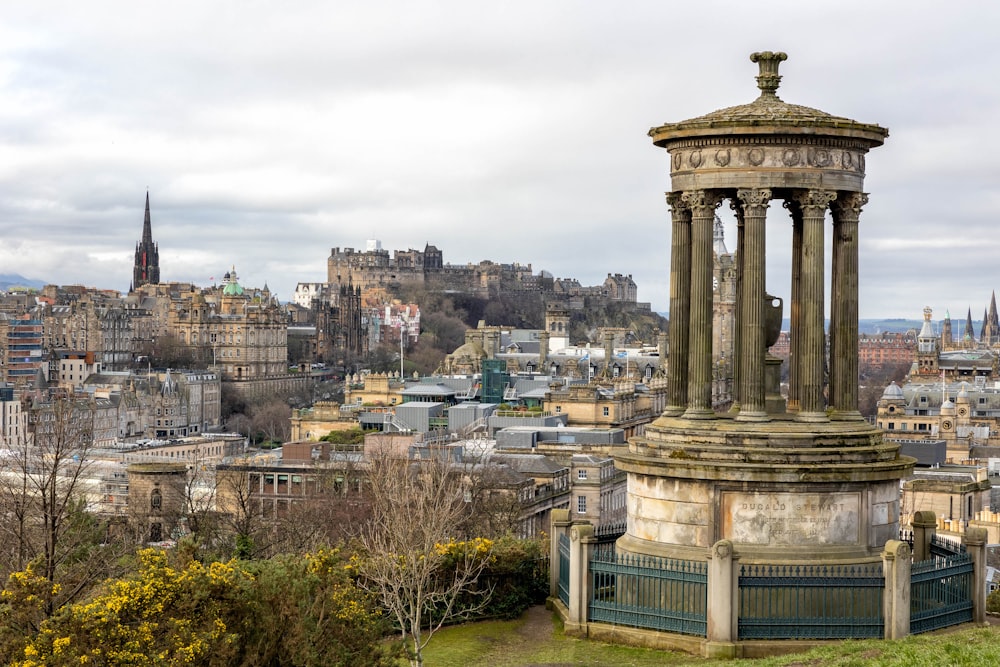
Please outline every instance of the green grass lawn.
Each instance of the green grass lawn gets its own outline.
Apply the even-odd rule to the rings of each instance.
[[[576,639],[565,636],[557,619],[551,619],[551,633],[545,625],[529,627],[523,618],[513,621],[491,621],[467,624],[443,629],[434,636],[424,653],[426,667],[509,667],[570,665],[640,667],[659,665],[695,665],[710,667],[725,665],[745,667],[850,667],[858,666],[943,667],[970,665],[981,667],[1000,665],[1000,630],[992,627],[967,629],[946,633],[915,636],[892,642],[873,640],[839,642],[803,653],[759,660],[711,661],[680,653],[606,644],[594,641]]]

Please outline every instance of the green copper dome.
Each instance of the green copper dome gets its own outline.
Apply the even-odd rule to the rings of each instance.
[[[230,271],[225,274],[223,278],[225,285],[223,289],[223,296],[240,296],[244,294],[244,290],[238,282],[238,278],[234,265]]]

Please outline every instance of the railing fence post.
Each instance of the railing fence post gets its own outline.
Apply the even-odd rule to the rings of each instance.
[[[732,542],[728,540],[720,540],[713,545],[708,556],[707,583],[707,640],[704,646],[703,655],[708,658],[727,659],[737,658],[737,636],[739,600],[738,554],[735,553]]]
[[[586,522],[576,522],[570,529],[570,594],[568,616],[565,625],[566,634],[586,635],[587,614],[589,602],[592,594],[589,572],[589,564],[593,546],[596,542],[593,526]]]
[[[882,555],[885,584],[883,599],[883,610],[885,627],[884,634],[885,639],[900,639],[909,635],[911,608],[910,602],[911,568],[911,552],[908,542],[890,540],[885,545]],[[916,529],[913,543],[917,543]]]
[[[963,540],[967,552],[970,556],[973,563],[973,589],[972,593],[973,607],[973,621],[979,624],[986,623],[986,547],[988,540],[987,529],[978,527],[971,527],[966,530]]]
[[[930,546],[931,540],[936,536],[937,520],[936,514],[933,511],[924,510],[915,512],[912,519],[913,537],[913,562],[921,562],[930,559]]]

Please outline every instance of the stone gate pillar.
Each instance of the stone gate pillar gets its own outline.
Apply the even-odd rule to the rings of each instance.
[[[905,541],[889,540],[886,544],[882,554],[885,588],[883,596],[884,639],[900,639],[909,635],[910,629],[911,600],[910,595],[911,565],[911,549]]]
[[[728,540],[720,540],[713,545],[708,558],[707,597],[707,639],[704,658],[737,658],[736,649],[739,602],[738,573],[738,556],[734,550],[733,543]]]
[[[986,623],[986,548],[988,540],[986,528],[972,527],[967,529],[963,541],[967,552],[970,556],[974,565],[973,576],[973,589],[972,593],[973,607],[973,622],[980,624]]]
[[[565,623],[566,633],[577,634],[586,634],[587,616],[589,603],[592,593],[591,577],[589,571],[590,558],[595,541],[593,525],[586,523],[575,523],[570,529],[570,564],[568,617]]]

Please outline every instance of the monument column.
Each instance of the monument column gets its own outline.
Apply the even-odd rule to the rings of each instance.
[[[823,392],[824,387],[825,333],[824,283],[824,220],[827,206],[836,196],[836,191],[811,189],[796,192],[795,196],[801,209],[803,221],[801,252],[799,301],[800,315],[799,343],[797,347],[800,385],[800,410],[796,419],[811,422],[827,421]]]
[[[737,227],[736,258],[735,257],[736,278],[735,295],[737,306],[737,318],[739,311],[739,305],[743,300],[743,287],[744,283],[743,272],[745,251],[744,247],[745,237],[744,207],[736,200],[730,200],[730,206],[736,215]],[[732,402],[729,413],[736,414],[740,413],[741,370],[739,361],[741,346],[741,327],[738,320],[733,328],[733,345],[734,359],[730,360],[732,371]]]
[[[865,193],[842,193],[831,206],[834,223],[833,233],[834,239],[831,296],[830,402],[833,409],[833,420],[864,419],[858,410],[858,224],[861,208],[868,202]]]
[[[687,387],[688,373],[691,272],[691,211],[684,202],[680,193],[667,193],[667,201],[671,209],[672,229],[670,283],[670,307],[668,327],[669,353],[667,371],[667,405],[663,412],[664,416],[680,416],[687,407],[688,395]]]
[[[712,258],[715,211],[721,201],[720,193],[710,190],[695,190],[682,193],[683,200],[691,210],[690,303],[687,409],[682,416],[689,419],[709,419],[714,417],[712,406],[712,333],[713,319]]]
[[[801,326],[801,310],[800,306],[801,280],[802,228],[802,214],[801,209],[795,200],[785,200],[784,205],[790,212],[792,219],[791,297],[789,317],[790,323],[789,348],[789,382],[787,406],[787,412],[797,412],[800,408],[800,375],[798,363],[798,337]]]
[[[739,386],[737,393],[740,401],[740,409],[737,419],[745,421],[763,421],[768,419],[765,406],[764,362],[766,337],[764,320],[765,270],[765,220],[771,193],[770,189],[739,189],[737,195],[742,205],[744,223],[743,244],[740,250],[741,290],[736,328],[740,333],[737,359]]]

